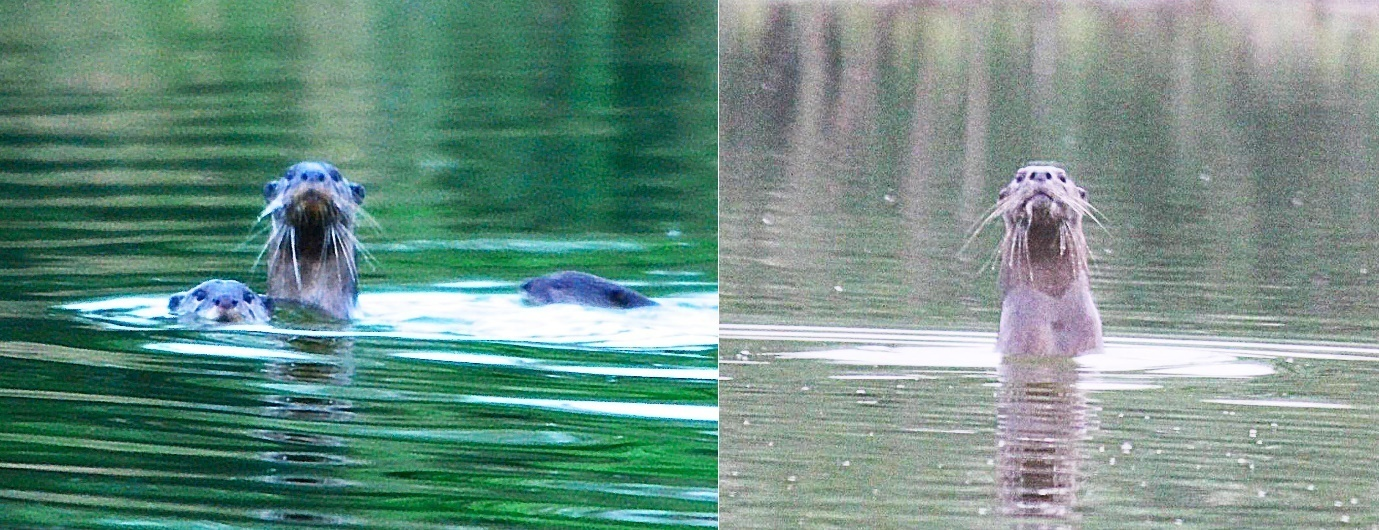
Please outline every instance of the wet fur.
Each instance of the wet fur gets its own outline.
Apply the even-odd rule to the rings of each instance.
[[[169,300],[168,309],[182,321],[206,321],[226,323],[266,323],[271,317],[273,306],[271,298],[259,296],[241,282],[230,280],[208,280],[185,292],[173,295]]]
[[[534,305],[541,305],[557,303],[568,303],[596,307],[626,309],[658,305],[640,293],[611,281],[591,274],[575,271],[564,271],[524,281],[520,287],[527,302]]]
[[[303,162],[290,167],[282,177],[265,185],[264,194],[267,203],[259,218],[271,217],[271,231],[263,252],[268,256],[268,295],[278,300],[287,300],[318,309],[336,319],[350,319],[356,310],[358,273],[356,254],[359,244],[354,232],[356,216],[364,198],[364,188],[345,179],[335,167],[325,162]]]
[[[1002,298],[1001,318],[997,346],[999,352],[1009,355],[1070,356],[1101,350],[1103,343],[1100,317],[1091,293],[1088,275],[1088,248],[1083,229],[1083,217],[1095,220],[1094,210],[1085,198],[1086,192],[1072,181],[1061,167],[1038,163],[1019,169],[1010,183],[1001,190],[997,204],[987,221],[1000,217],[1005,223],[1005,235],[999,247],[1000,272],[999,279]]]

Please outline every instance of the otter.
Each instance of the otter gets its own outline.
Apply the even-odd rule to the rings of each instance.
[[[256,294],[241,282],[230,280],[211,279],[204,282],[185,292],[173,295],[169,300],[168,307],[171,312],[184,322],[200,320],[224,323],[263,323],[268,321],[272,314],[273,300]]]
[[[999,282],[1002,301],[997,350],[1004,355],[1072,356],[1100,350],[1103,344],[1101,320],[1090,290],[1088,274],[1088,247],[1083,231],[1083,216],[1095,220],[1093,207],[1086,201],[1086,191],[1075,184],[1061,167],[1048,163],[1031,163],[1016,172],[1014,178],[999,192],[997,204],[989,219],[999,216],[1004,220],[1005,234],[999,248],[1000,260]]]
[[[606,308],[627,309],[659,305],[656,302],[633,290],[595,275],[576,271],[564,271],[526,280],[519,286],[526,301],[534,305],[541,305],[559,303],[567,303]]]
[[[278,300],[286,300],[317,309],[334,318],[347,320],[353,316],[357,302],[357,281],[355,219],[365,196],[364,186],[346,180],[337,168],[328,163],[308,161],[290,166],[281,178],[267,183],[263,189],[266,206],[258,218],[271,217],[271,231],[263,252],[268,252],[268,295]]]

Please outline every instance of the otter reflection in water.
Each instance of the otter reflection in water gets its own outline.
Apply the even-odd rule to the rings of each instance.
[[[271,299],[256,294],[240,281],[213,279],[208,280],[185,292],[173,295],[169,300],[168,309],[181,320],[187,322],[199,320],[224,323],[263,323],[268,321],[271,316],[273,306]]]
[[[1079,448],[1087,436],[1089,412],[1085,396],[1077,386],[1077,369],[1075,361],[1068,357],[1008,357],[1002,360],[999,372],[1000,387],[997,400],[997,487],[1003,513],[1014,518],[1065,519],[1073,517],[1078,485],[1081,456]],[[1041,524],[1016,526],[1016,528],[1052,528]]]
[[[364,186],[346,180],[335,166],[325,162],[302,162],[290,167],[282,177],[265,185],[264,194],[267,204],[259,218],[271,217],[271,232],[263,251],[268,253],[268,295],[279,300],[286,300],[317,309],[336,319],[350,319],[355,310],[357,301],[357,281],[355,219],[365,196]]]
[[[1011,182],[1000,191],[996,207],[983,223],[999,216],[1005,221],[1005,236],[1000,245],[1000,268],[999,279],[1002,301],[997,350],[1006,355],[1070,356],[1100,350],[1103,343],[1101,321],[1091,293],[1088,277],[1088,248],[1081,223],[1084,216],[1092,218],[1093,207],[1086,201],[1086,191],[1075,184],[1061,167],[1035,162],[1018,170]]]

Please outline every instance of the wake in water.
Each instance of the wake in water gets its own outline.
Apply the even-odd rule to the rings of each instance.
[[[500,342],[537,346],[605,350],[650,350],[701,351],[717,347],[718,301],[717,293],[692,293],[658,298],[659,305],[629,310],[617,310],[562,304],[532,307],[523,304],[518,294],[482,294],[436,290],[415,292],[375,292],[361,295],[357,318],[343,330],[318,330],[283,327],[285,323],[222,326],[222,329],[289,336],[324,337],[373,337],[415,340]],[[168,295],[142,295],[68,304],[60,308],[76,312],[79,317],[114,328],[137,330],[168,329],[182,327],[167,309]]]

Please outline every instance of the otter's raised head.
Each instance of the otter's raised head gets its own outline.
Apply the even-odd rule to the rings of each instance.
[[[1087,246],[1083,232],[1082,217],[1090,214],[1092,208],[1086,200],[1086,191],[1069,178],[1063,168],[1048,163],[1033,163],[1017,170],[1014,177],[999,193],[995,211],[1005,222],[1006,233],[1001,248],[1003,270],[1009,268],[1024,272],[1027,276],[1032,274],[1031,269],[1041,266],[1040,262],[1052,260],[1066,263],[1076,270],[1085,272],[1087,265]]]
[[[1070,179],[1063,168],[1052,165],[1029,165],[1019,169],[1011,181],[998,194],[998,207],[1007,223],[1018,222],[1034,225],[1070,225],[1075,228],[1080,228],[1082,215],[1088,211],[1085,189],[1079,187]]]
[[[1093,208],[1086,200],[1086,191],[1075,184],[1061,167],[1044,163],[1033,163],[1017,170],[1013,179],[1000,191],[997,204],[989,219],[998,215],[1004,220],[1006,232],[1000,247],[1001,260],[1000,279],[1002,306],[997,350],[1005,355],[1071,356],[1097,350],[1102,346],[1101,320],[1090,291],[1087,260],[1089,253],[1082,225],[1083,216],[1092,217]]]
[[[353,314],[357,298],[357,284],[355,217],[364,199],[364,186],[346,180],[337,168],[327,162],[302,162],[289,167],[282,177],[264,185],[264,196],[267,203],[260,218],[271,217],[272,229],[264,251],[268,253],[268,295],[275,298],[289,300],[318,308],[336,318],[347,319]]]
[[[200,320],[224,323],[261,323],[269,320],[273,307],[271,299],[257,295],[240,281],[214,279],[206,281],[183,293],[173,295],[169,300],[168,309],[181,320],[186,321]]]

